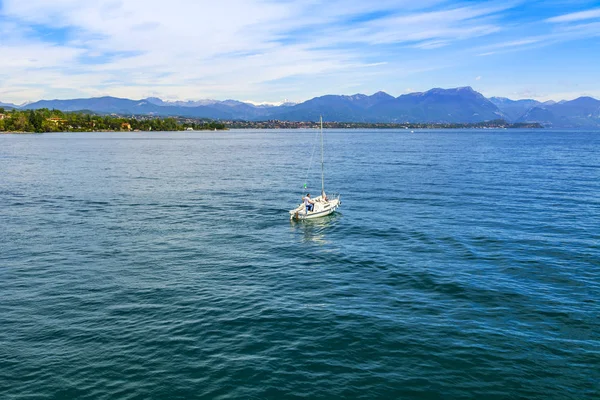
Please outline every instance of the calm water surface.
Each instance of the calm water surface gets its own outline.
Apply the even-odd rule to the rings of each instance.
[[[289,223],[287,211],[299,203],[307,174],[309,191],[319,194],[318,148],[311,173],[307,173],[316,140],[314,131],[253,131],[156,133],[80,133],[33,135],[0,135],[0,391],[2,399],[121,399],[446,398],[600,399],[600,132],[532,131],[326,131],[326,188],[343,193],[341,213],[313,222]]]

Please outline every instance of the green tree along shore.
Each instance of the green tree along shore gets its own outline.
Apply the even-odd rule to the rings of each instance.
[[[102,116],[84,112],[64,112],[57,110],[40,109],[36,110],[6,110],[0,107],[0,132],[67,132],[90,131],[128,131],[132,130],[147,131],[180,131],[190,128],[196,130],[222,130],[227,128],[223,123],[207,120],[172,118],[142,117]]]

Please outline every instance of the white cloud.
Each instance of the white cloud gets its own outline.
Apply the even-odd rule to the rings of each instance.
[[[480,76],[478,76],[474,79],[477,81],[481,80],[483,78]]]
[[[550,18],[545,21],[549,22],[556,23],[572,22],[586,20],[591,19],[600,18],[600,8],[595,8],[597,9],[592,9],[584,11],[571,13],[558,16]]]
[[[435,49],[443,47],[448,45],[449,43],[448,41],[440,40],[429,40],[431,41],[426,41],[420,42],[416,44],[413,46],[414,48],[427,49]]]
[[[407,0],[382,0],[374,3],[361,0],[304,1],[244,0],[199,1],[185,0],[98,0],[91,2],[76,0],[5,0],[0,3],[2,18],[0,25],[0,53],[3,57],[0,67],[0,101],[36,100],[41,97],[63,97],[109,95],[133,98],[156,96],[172,99],[229,98],[250,98],[260,102],[278,102],[289,96],[298,100],[326,93],[339,93],[341,88],[386,87],[386,82],[440,68],[464,61],[464,54],[450,59],[436,55],[440,51],[498,33],[505,29],[499,18],[516,3],[500,2],[469,2],[453,5],[441,0],[424,0],[417,3]],[[398,90],[416,83],[396,82]],[[414,59],[405,51],[419,52],[420,56]],[[503,46],[481,50],[490,53]],[[521,39],[522,45],[535,39]],[[518,46],[515,41],[506,47]]]
[[[540,42],[545,38],[539,37],[535,37],[537,38],[529,38],[510,41],[499,43],[489,46],[488,47],[488,48],[499,49],[505,48],[518,47],[532,44]]]
[[[475,49],[477,52],[482,51],[478,56],[487,56],[497,54],[503,54],[516,51],[529,50],[535,48],[582,39],[600,36],[600,22],[582,24],[575,24],[559,27],[553,30],[549,33],[496,43],[480,47]]]

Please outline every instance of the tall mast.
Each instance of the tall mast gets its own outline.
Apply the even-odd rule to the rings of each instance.
[[[322,116],[320,116],[320,120],[321,140],[321,162],[322,182],[322,190],[321,195],[323,195],[324,191],[324,169],[323,142],[323,125]]]

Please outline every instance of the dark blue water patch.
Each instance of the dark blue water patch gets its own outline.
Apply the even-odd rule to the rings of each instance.
[[[308,168],[313,146],[297,146],[298,131],[247,131],[175,133],[93,133],[51,134],[32,137],[0,137],[0,384],[4,398],[134,398],[501,398],[576,399],[599,397],[600,209],[600,188],[597,158],[600,134],[591,132],[537,131],[355,131],[326,131],[326,189],[343,193],[340,212],[316,221],[290,222],[288,211],[298,205],[304,192],[320,193],[319,161]]]

